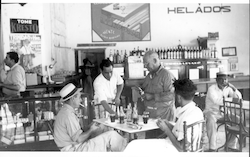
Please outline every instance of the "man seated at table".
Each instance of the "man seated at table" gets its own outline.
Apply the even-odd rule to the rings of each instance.
[[[95,152],[118,151],[123,151],[127,144],[127,140],[125,139],[119,134],[115,131],[108,131],[97,136],[93,138],[90,138],[92,134],[99,132],[99,127],[98,123],[92,123],[89,129],[85,132],[81,129],[78,118],[75,112],[79,106],[81,99],[81,95],[80,91],[83,89],[77,88],[71,83],[70,83],[63,87],[60,92],[61,100],[64,104],[57,115],[54,126],[54,140],[56,144],[61,151],[80,151]]]
[[[167,139],[142,139],[134,140],[130,142],[124,151],[127,152],[150,152],[154,153],[165,152],[177,152],[183,150],[183,140],[184,136],[183,127],[183,122],[186,121],[188,125],[193,123],[204,119],[202,111],[196,105],[193,101],[194,94],[197,89],[191,80],[186,78],[184,79],[179,79],[174,82],[175,92],[177,99],[176,99],[181,106],[176,109],[176,117],[175,122],[176,122],[174,126],[170,124],[168,120],[158,119],[157,124],[162,131],[167,135]],[[194,132],[194,137],[197,137],[198,131],[196,128]],[[188,134],[187,136],[189,137],[192,135]],[[190,138],[187,138],[189,142],[190,142]]]
[[[205,151],[211,152],[216,151],[217,130],[217,121],[218,119],[223,117],[220,110],[219,106],[223,106],[223,97],[228,98],[226,97],[240,98],[241,100],[242,96],[241,93],[230,83],[228,81],[228,74],[225,72],[218,72],[217,75],[216,80],[216,84],[211,85],[208,89],[206,99],[206,104],[205,109],[203,112],[205,116],[206,122],[206,126],[209,143],[209,150]],[[235,149],[237,145],[237,142],[236,137],[232,137],[229,143],[229,147]]]
[[[97,119],[106,117],[106,111],[110,114],[114,114],[116,113],[114,109],[113,110],[109,104],[110,103],[115,103],[116,107],[120,105],[121,102],[120,98],[124,85],[123,80],[120,75],[119,75],[113,71],[113,63],[108,59],[103,59],[100,65],[101,72],[96,78],[93,83],[94,89],[94,98],[96,107],[95,108],[95,115]]]

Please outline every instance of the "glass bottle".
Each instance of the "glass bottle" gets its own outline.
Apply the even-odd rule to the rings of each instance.
[[[120,123],[123,124],[124,123],[125,115],[123,108],[123,106],[120,106],[120,111],[119,115],[120,113],[119,117]]]
[[[113,62],[113,57],[112,50],[110,48],[109,60]]]
[[[134,124],[138,124],[138,117],[137,104],[135,103],[134,105],[132,119],[133,117],[133,122]]]
[[[116,63],[119,63],[117,64],[121,63],[121,57],[119,53],[119,50],[117,50],[116,59]]]
[[[120,52],[120,63],[123,63],[124,61],[124,55],[122,49]]]
[[[129,103],[127,107],[127,113],[126,111],[127,117],[127,122],[132,122],[132,110],[131,106],[132,108],[131,103]]]
[[[117,58],[116,56],[117,54],[115,52],[115,48],[114,50],[113,59],[113,63],[116,64],[117,63],[117,59],[116,61]]]
[[[218,48],[214,47],[214,58],[217,58],[218,53],[217,55],[218,51],[217,53],[217,49]]]

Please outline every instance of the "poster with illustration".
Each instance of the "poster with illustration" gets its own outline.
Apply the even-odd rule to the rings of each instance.
[[[92,42],[114,42],[135,41],[151,41],[150,20],[150,3],[91,3],[92,33]]]
[[[12,34],[9,36],[10,46],[10,51],[16,51],[19,55],[19,62],[21,66],[25,69],[25,72],[33,72],[37,73],[41,75],[42,71],[41,66],[42,62],[41,49],[41,35],[21,34]]]

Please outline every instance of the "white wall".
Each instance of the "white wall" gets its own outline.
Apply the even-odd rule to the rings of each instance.
[[[117,42],[116,49],[123,49],[132,50],[138,46],[143,49],[147,48],[154,48],[172,46],[177,46],[180,39],[182,45],[196,46],[198,45],[196,40],[198,36],[204,37],[208,36],[208,32],[219,32],[219,57],[221,57],[221,47],[236,47],[239,59],[239,71],[249,76],[249,4],[223,4],[224,5],[231,6],[231,12],[223,13],[199,13],[179,14],[167,13],[167,8],[182,7],[186,7],[194,11],[198,6],[198,4],[160,4],[154,3],[150,5],[151,29],[151,41],[137,42]],[[70,39],[69,43],[71,47],[75,47],[77,43],[91,43],[91,15],[90,4],[67,4],[66,6],[68,22],[68,39]],[[199,6],[220,6],[221,4],[202,4]],[[110,53],[109,49],[107,49],[106,53]]]
[[[179,4],[153,3],[150,5],[151,29],[151,41],[135,42],[117,42],[115,49],[118,49],[130,51],[138,46],[142,49],[149,48],[153,48],[173,46],[177,46],[180,39],[182,45],[193,46],[197,46],[197,42],[196,40],[198,36],[204,37],[207,36],[208,32],[219,32],[219,57],[221,57],[221,47],[236,47],[239,63],[239,72],[243,72],[244,74],[249,75],[249,4],[201,4],[201,6],[214,6],[227,5],[231,6],[231,12],[223,13],[193,13],[179,14],[167,13],[167,8],[180,7],[186,7],[191,10],[195,10],[198,6],[198,4]],[[9,50],[8,38],[9,32],[9,18],[26,18],[39,19],[40,33],[42,36],[42,45],[43,63],[47,61],[51,57],[47,57],[51,52],[51,46],[53,42],[49,37],[51,32],[50,28],[49,19],[48,4],[32,4],[28,3],[23,7],[18,6],[4,5],[2,14],[4,38],[4,52]],[[65,9],[67,37],[66,47],[75,48],[78,43],[92,43],[91,34],[91,8],[90,3],[65,3]],[[68,49],[66,52],[74,54],[73,49]],[[70,64],[70,69],[74,70],[74,64]],[[109,50],[108,48],[105,55],[108,56]],[[74,63],[73,57],[69,60]]]

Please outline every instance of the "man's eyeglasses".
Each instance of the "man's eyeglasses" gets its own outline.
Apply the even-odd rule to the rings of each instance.
[[[149,64],[150,63],[144,63],[146,62],[143,63],[146,68]]]

